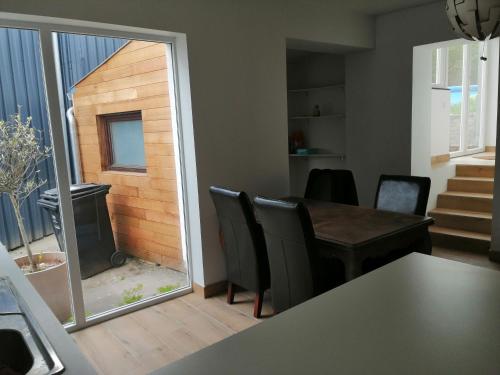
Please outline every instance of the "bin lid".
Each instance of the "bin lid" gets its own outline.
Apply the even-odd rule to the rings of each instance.
[[[70,191],[72,199],[74,199],[101,192],[108,192],[111,186],[112,185],[101,184],[87,183],[82,184],[75,184],[70,186]],[[55,203],[59,201],[59,196],[57,188],[53,188],[45,191],[40,196],[40,200],[51,201]]]

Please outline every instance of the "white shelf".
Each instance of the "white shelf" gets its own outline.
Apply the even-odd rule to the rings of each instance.
[[[289,120],[303,120],[316,119],[335,118],[341,118],[345,117],[345,114],[339,113],[335,114],[333,114],[317,116],[311,116],[307,115],[301,116],[295,116],[289,117]]]
[[[314,154],[301,155],[297,154],[289,154],[290,159],[291,158],[336,158],[342,160],[346,159],[345,158],[345,154],[337,153],[318,153]]]
[[[297,93],[318,91],[322,90],[335,89],[344,89],[345,85],[343,84],[335,84],[337,85],[332,85],[316,87],[305,88],[295,89],[291,89],[287,91],[290,93]]]

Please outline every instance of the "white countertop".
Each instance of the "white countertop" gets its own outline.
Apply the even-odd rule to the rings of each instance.
[[[20,270],[2,245],[0,245],[0,277],[8,277],[24,300],[41,327],[54,349],[65,368],[64,374],[87,375],[97,374],[94,369],[82,354],[74,341],[41,298]]]
[[[408,256],[341,286],[249,329],[228,338],[157,371],[157,374],[385,374],[500,374],[500,272],[420,254],[414,253]]]

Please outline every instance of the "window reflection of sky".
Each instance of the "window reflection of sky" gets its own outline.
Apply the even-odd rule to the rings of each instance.
[[[457,104],[461,104],[460,103],[462,99],[462,86],[449,86],[450,94],[450,99],[451,105]],[[478,89],[479,89],[478,85],[471,85],[469,91],[470,98],[471,97],[476,97],[478,93]]]

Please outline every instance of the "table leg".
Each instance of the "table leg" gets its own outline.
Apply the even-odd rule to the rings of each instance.
[[[432,253],[432,242],[430,234],[427,227],[424,238],[424,249],[426,252],[426,254],[431,255]]]
[[[422,233],[422,236],[417,243],[415,247],[415,251],[428,255],[431,255],[432,251],[432,242],[430,234],[428,230],[428,228],[426,228],[424,233]]]
[[[346,281],[350,281],[362,275],[363,274],[362,269],[362,263],[361,261],[353,260],[349,260],[351,261],[344,262],[345,268],[345,273]]]

